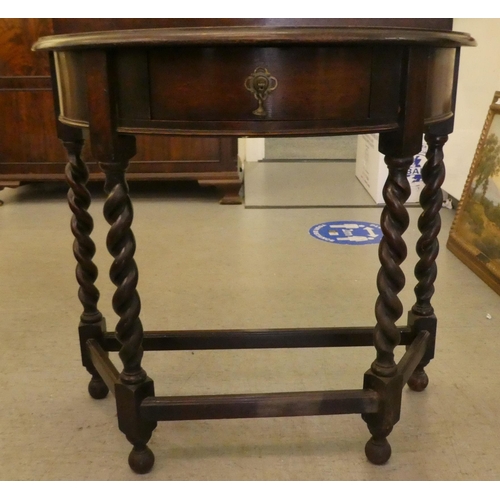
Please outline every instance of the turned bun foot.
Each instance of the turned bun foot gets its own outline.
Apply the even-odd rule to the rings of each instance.
[[[147,473],[151,470],[153,466],[155,461],[155,457],[153,453],[148,446],[145,445],[140,447],[135,445],[130,453],[128,461],[130,467],[135,473],[139,474],[143,474]]]
[[[94,399],[101,399],[105,398],[108,394],[109,390],[105,383],[104,383],[102,379],[98,378],[92,378],[88,386],[88,391],[90,395]]]
[[[418,392],[422,391],[428,386],[429,380],[427,375],[423,369],[417,369],[413,373],[409,379],[407,384],[411,390]]]
[[[370,462],[376,465],[381,465],[386,463],[389,459],[391,455],[391,447],[389,443],[386,438],[375,439],[372,437],[367,443],[365,447],[365,452],[366,456]]]

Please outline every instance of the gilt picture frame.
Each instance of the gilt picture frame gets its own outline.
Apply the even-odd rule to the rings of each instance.
[[[452,225],[446,247],[497,293],[500,294],[500,91],[496,91],[490,106],[459,205]]]

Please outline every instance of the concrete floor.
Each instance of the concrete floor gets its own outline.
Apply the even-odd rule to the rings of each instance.
[[[273,138],[265,138],[265,156],[266,160],[316,160],[320,159],[339,160],[355,160],[357,147],[357,135],[350,136],[305,137],[288,138],[286,137]]]
[[[245,167],[245,207],[250,208],[285,208],[292,207],[297,208],[351,207],[355,206],[359,207],[376,206],[375,202],[355,176],[355,162],[337,161],[271,162],[248,162]]]
[[[81,308],[77,298],[69,218],[63,186],[40,185],[1,192],[5,205],[0,208],[0,385],[2,389],[0,417],[0,480],[476,480],[500,479],[499,425],[500,401],[500,298],[444,248],[454,213],[443,210],[442,248],[434,304],[440,321],[436,358],[429,367],[430,385],[423,394],[404,390],[401,420],[389,437],[394,454],[384,467],[368,464],[363,451],[369,434],[359,415],[159,423],[150,442],[157,461],[150,475],[136,476],[126,464],[131,446],[117,428],[114,398],[95,401],[87,393],[88,374],[81,366],[76,328]],[[318,241],[307,233],[317,223],[335,220],[378,222],[381,208],[246,209],[242,206],[219,206],[214,192],[205,190],[168,194],[172,188],[134,184],[136,257],[140,272],[139,291],[143,304],[141,316],[145,329],[310,327],[374,324],[375,276],[379,266],[376,245],[344,246]],[[145,353],[143,366],[155,381],[157,395],[361,388],[363,374],[374,358],[373,348]],[[104,247],[107,226],[101,216],[104,197],[97,195],[91,211],[97,221],[94,236],[98,249],[95,261],[100,269],[101,309],[110,327],[117,321],[109,303],[113,289],[106,276],[111,260]],[[401,296],[407,310],[413,304],[412,268],[416,259],[412,253],[404,265],[408,284]],[[418,236],[415,224],[419,209],[409,208],[413,224],[405,236],[411,251]]]

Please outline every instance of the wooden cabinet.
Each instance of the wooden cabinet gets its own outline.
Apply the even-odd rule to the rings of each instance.
[[[0,111],[3,125],[0,129],[0,188],[18,186],[24,183],[42,181],[63,181],[67,154],[57,138],[48,57],[44,54],[32,52],[30,47],[41,36],[60,33],[125,28],[129,20],[47,19],[0,19]],[[212,137],[202,138],[143,135],[137,137],[137,154],[130,163],[129,180],[197,180],[200,184],[217,186],[222,192],[221,203],[240,203],[241,175],[239,171],[237,156],[237,139]],[[104,179],[103,175],[88,151],[84,149],[84,158],[91,172],[91,180]],[[148,24],[148,20],[133,20],[139,24]],[[166,23],[180,20],[162,20]]]

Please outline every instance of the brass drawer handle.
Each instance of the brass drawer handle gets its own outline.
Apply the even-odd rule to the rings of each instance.
[[[245,81],[245,88],[249,91],[253,93],[259,104],[257,109],[253,111],[253,114],[263,117],[267,116],[267,113],[263,105],[269,94],[277,88],[278,84],[277,79],[271,75],[267,69],[258,66],[254,71]]]

